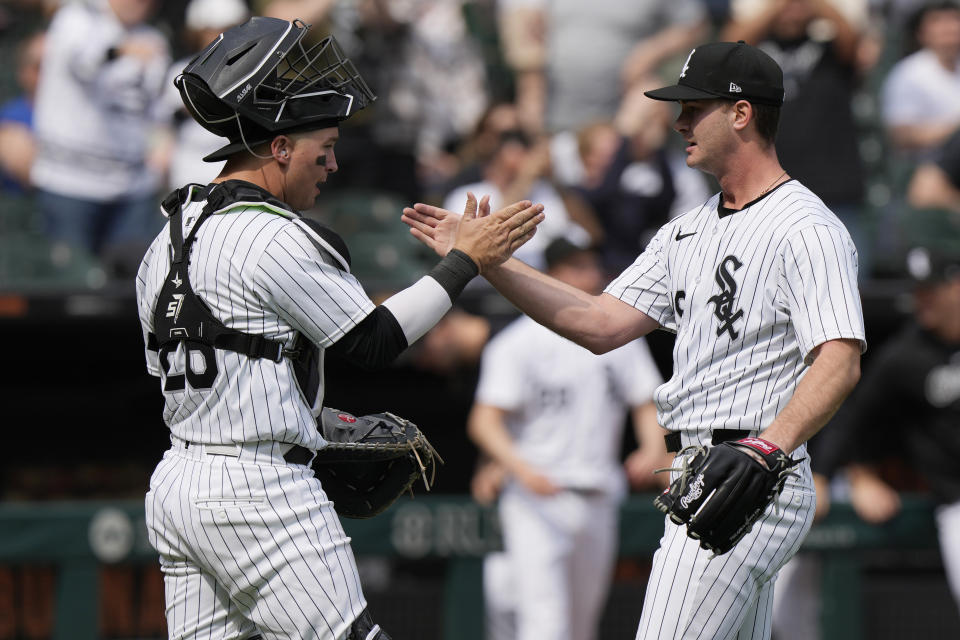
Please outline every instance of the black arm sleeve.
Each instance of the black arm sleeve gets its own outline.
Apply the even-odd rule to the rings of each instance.
[[[408,345],[403,330],[393,314],[385,307],[380,305],[369,315],[327,350],[341,357],[348,361],[365,369],[371,370],[388,366]]]

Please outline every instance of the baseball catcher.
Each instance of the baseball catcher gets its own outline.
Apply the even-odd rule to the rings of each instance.
[[[370,617],[351,547],[334,510],[358,518],[383,510],[419,476],[426,478],[438,458],[414,425],[389,414],[344,418],[318,425],[325,388],[323,361],[329,353],[368,370],[385,367],[436,324],[480,270],[500,264],[529,239],[543,218],[542,207],[522,200],[490,215],[476,216],[479,204],[472,193],[450,247],[429,273],[376,304],[353,273],[347,244],[335,231],[303,217],[339,168],[336,149],[342,123],[376,98],[333,37],[309,37],[307,23],[257,16],[220,34],[189,62],[175,81],[188,112],[199,125],[224,139],[225,145],[204,159],[227,162],[211,184],[187,184],[163,200],[163,211],[169,219],[144,256],[136,281],[148,373],[159,377],[172,444],[154,474],[145,502],[148,538],[159,554],[167,592],[178,596],[166,604],[170,637],[307,638],[318,640],[389,640],[389,635]],[[319,482],[308,466],[316,456]]]
[[[722,443],[709,449],[702,446],[687,447],[678,455],[682,462],[680,468],[664,469],[658,471],[676,471],[679,475],[663,493],[653,503],[679,525],[687,524],[687,536],[699,540],[701,547],[719,555],[726,553],[749,532],[770,504],[775,502],[789,476],[796,475],[791,469],[802,461],[791,459],[777,446],[760,438],[751,437]]]
[[[334,508],[341,516],[353,518],[368,518],[383,512],[404,492],[410,491],[417,478],[421,478],[428,492],[435,477],[436,462],[443,462],[434,448],[414,423],[388,412],[359,416],[335,409],[324,407],[318,420],[320,432],[328,444],[317,452],[313,462],[313,468]]]

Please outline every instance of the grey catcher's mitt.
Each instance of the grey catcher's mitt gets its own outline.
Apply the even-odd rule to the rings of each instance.
[[[428,492],[434,480],[437,462],[443,462],[434,448],[414,423],[389,412],[358,416],[332,408],[323,408],[317,425],[328,445],[317,452],[313,462],[313,469],[325,492],[340,516],[352,518],[368,518],[383,512],[402,494],[408,491],[412,494],[412,485],[418,477],[422,479]]]
[[[701,547],[719,555],[726,553],[749,532],[771,503],[775,503],[781,492],[788,477],[797,474],[791,469],[802,461],[789,458],[778,446],[760,438],[745,438],[735,441],[725,442],[709,449],[701,446],[688,447],[680,452],[681,466],[672,470],[680,474],[653,503],[677,525],[686,525],[688,537],[699,540]]]

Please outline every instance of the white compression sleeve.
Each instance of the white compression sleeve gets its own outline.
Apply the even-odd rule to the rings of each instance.
[[[435,278],[426,275],[409,287],[398,292],[382,303],[393,315],[402,329],[409,345],[415,342],[437,323],[452,306],[452,301],[447,291]]]

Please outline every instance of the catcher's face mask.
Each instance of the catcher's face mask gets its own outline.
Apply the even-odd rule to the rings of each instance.
[[[235,152],[271,140],[276,134],[333,127],[377,98],[331,35],[309,48],[302,42],[310,27],[299,20],[290,22],[273,18],[255,17],[245,23],[224,32],[195,57],[175,81],[186,107],[197,122],[213,133],[230,139],[232,143],[206,157],[207,161],[221,160]]]

